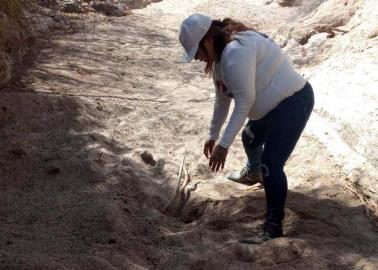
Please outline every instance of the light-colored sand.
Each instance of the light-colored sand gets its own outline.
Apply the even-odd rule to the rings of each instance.
[[[190,13],[201,12],[220,17],[234,16],[267,29],[268,34],[274,34],[271,17],[283,27],[281,40],[285,41],[285,25],[299,23],[304,14],[310,14],[321,1],[307,1],[307,6],[288,8],[279,7],[275,1],[267,6],[264,1],[167,0],[151,5],[125,18],[105,18],[98,15],[95,31],[58,37],[42,50],[36,64],[28,70],[20,82],[0,91],[1,128],[0,139],[1,192],[6,195],[0,199],[0,269],[374,269],[378,268],[378,236],[366,212],[367,197],[357,197],[347,181],[360,181],[362,175],[376,175],[376,153],[374,101],[377,97],[373,90],[377,85],[375,74],[376,64],[376,38],[366,39],[362,49],[350,52],[348,45],[341,51],[344,40],[352,41],[366,23],[353,17],[356,25],[350,33],[325,41],[325,48],[331,48],[326,57],[307,44],[319,60],[316,66],[296,62],[313,84],[317,95],[316,110],[304,135],[288,163],[289,191],[285,224],[285,237],[258,246],[240,245],[237,241],[242,234],[255,233],[264,216],[265,202],[263,189],[247,187],[226,181],[223,173],[213,174],[208,170],[202,149],[211,115],[214,94],[211,80],[203,75],[201,63],[185,65],[179,63],[181,51],[177,38],[179,22]],[[162,214],[161,210],[174,195],[179,164],[184,154],[187,158],[187,166],[192,177],[190,197],[179,218]],[[245,159],[240,139],[231,147],[225,171],[241,168]],[[286,49],[294,62],[301,59],[297,53],[300,48],[289,39]],[[139,155],[145,151],[150,152],[158,164],[154,167],[144,164]],[[376,178],[360,184],[372,188],[364,193],[373,197],[376,192]],[[369,12],[374,2],[366,0],[358,14]],[[339,59],[348,52],[348,67]],[[354,164],[348,164],[347,155],[353,155]],[[352,88],[370,98],[360,98]],[[92,16],[88,16],[87,25],[91,25]],[[356,177],[356,168],[363,171]],[[365,61],[361,64],[356,61],[360,58]]]

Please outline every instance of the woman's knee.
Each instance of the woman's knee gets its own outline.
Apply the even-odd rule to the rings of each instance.
[[[264,180],[273,179],[287,178],[286,177],[284,171],[284,166],[280,164],[273,164],[262,160],[261,169],[262,167],[262,172]]]
[[[262,143],[263,142],[259,142],[258,138],[256,136],[252,131],[249,126],[248,124],[244,129],[242,133],[242,141],[244,145],[245,146],[249,146],[247,147],[252,148],[260,146]]]
[[[244,145],[249,144],[251,144],[253,140],[247,132],[246,129],[248,127],[244,128],[243,132],[242,133],[242,141]]]

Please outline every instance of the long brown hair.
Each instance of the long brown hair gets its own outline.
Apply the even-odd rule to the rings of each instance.
[[[209,37],[213,39],[214,43],[214,47],[216,59],[218,62],[221,58],[222,53],[227,44],[232,41],[234,34],[239,32],[251,30],[255,31],[253,28],[248,26],[241,22],[234,20],[230,18],[226,18],[222,20],[213,20],[211,25],[209,29],[205,35],[200,42],[200,46],[204,49],[205,52],[208,56],[208,53],[206,49],[203,45],[204,40]],[[213,61],[208,61],[205,70],[205,74],[211,74],[212,71]]]

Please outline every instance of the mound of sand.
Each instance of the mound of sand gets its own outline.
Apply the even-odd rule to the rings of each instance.
[[[282,6],[276,1],[256,1],[232,0],[228,2],[191,0],[186,1],[166,0],[136,11],[130,16],[118,18],[84,16],[85,26],[96,26],[72,34],[55,36],[42,48],[35,64],[27,69],[20,80],[0,90],[0,171],[2,197],[0,201],[0,269],[377,269],[378,237],[374,221],[377,214],[373,212],[376,178],[364,183],[362,175],[376,174],[375,154],[361,149],[375,149],[374,126],[362,122],[366,118],[373,122],[369,100],[377,97],[371,91],[375,85],[376,46],[372,46],[376,39],[371,33],[373,1],[296,1],[300,4]],[[224,180],[224,174],[211,174],[202,153],[202,146],[210,119],[214,95],[211,81],[202,73],[203,67],[199,62],[184,66],[179,61],[182,50],[177,42],[178,26],[184,17],[193,12],[201,12],[217,17],[233,16],[254,25],[279,39],[294,63],[309,77],[317,96],[316,110],[305,133],[288,163],[289,192],[284,226],[285,236],[259,246],[238,244],[238,239],[246,234],[255,234],[264,219],[265,203],[264,193],[260,186],[248,187]],[[185,190],[185,203],[178,213],[163,211],[176,192],[178,168],[184,154],[191,179]],[[316,30],[326,6],[333,2],[337,7],[342,2],[347,2],[347,8],[340,10],[343,25],[328,25],[336,36],[329,37],[330,33]],[[237,140],[230,150],[225,172],[242,167],[245,158],[241,142]],[[344,120],[350,124],[355,144],[348,144],[346,129],[338,128]],[[363,71],[363,82],[353,75]],[[364,60],[365,68],[356,61],[357,57]],[[350,154],[353,158],[352,166],[345,157]],[[353,42],[362,32],[364,36],[357,43]],[[346,32],[333,31],[333,26]],[[305,44],[299,42],[310,35]],[[302,61],[311,54],[311,61]]]

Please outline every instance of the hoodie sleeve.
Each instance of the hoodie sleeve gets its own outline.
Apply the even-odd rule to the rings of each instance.
[[[209,131],[209,139],[217,140],[219,136],[220,131],[227,117],[231,101],[231,98],[228,97],[220,93],[220,91],[218,83],[214,75],[213,78],[215,89],[215,93],[216,93],[214,105],[213,114]]]
[[[230,89],[234,96],[235,106],[229,122],[219,143],[222,147],[229,148],[238,133],[242,127],[247,117],[249,112],[254,105],[256,93],[255,90],[256,56],[255,46],[253,43],[251,46],[245,47],[237,46],[228,48],[222,60],[222,68],[226,86]]]

